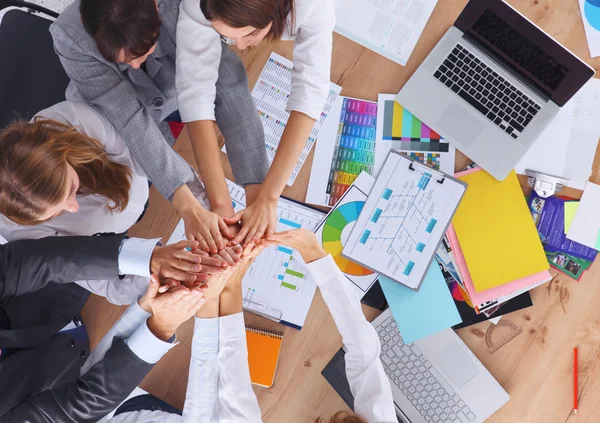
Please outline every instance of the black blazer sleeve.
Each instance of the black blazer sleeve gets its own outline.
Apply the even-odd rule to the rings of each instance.
[[[0,246],[0,299],[19,295],[36,291],[45,287],[49,282],[62,283],[68,283],[77,280],[114,279],[118,277],[118,255],[124,235],[97,236],[51,237],[34,240],[26,240],[16,241]]]
[[[138,358],[123,341],[118,341],[109,350],[103,359],[95,365],[84,375],[78,379],[55,389],[48,390],[32,396],[22,402],[0,417],[0,423],[56,423],[60,422],[77,423],[95,423],[116,408],[140,383],[153,366]]]

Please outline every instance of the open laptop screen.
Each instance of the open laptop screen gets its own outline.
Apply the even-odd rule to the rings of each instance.
[[[493,58],[498,59],[504,65],[521,77],[522,81],[561,106],[565,104],[594,73],[592,69],[502,0],[471,0],[457,20],[455,26],[464,32],[470,41],[482,48]]]

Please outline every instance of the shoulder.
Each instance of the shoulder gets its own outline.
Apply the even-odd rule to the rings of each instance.
[[[298,27],[306,24],[308,20],[320,15],[331,15],[331,17],[335,17],[335,8],[341,0],[294,0],[295,26]]]
[[[84,28],[79,10],[80,1],[76,0],[68,6],[63,11],[50,27],[50,32],[53,39],[55,48],[60,51],[65,48],[73,50],[78,50],[87,55],[101,58],[93,39]]]
[[[104,144],[108,143],[108,139],[116,137],[116,131],[114,127],[102,113],[93,107],[85,103],[77,102],[64,101],[39,112],[36,116],[57,121],[76,128],[79,132],[95,139]]]

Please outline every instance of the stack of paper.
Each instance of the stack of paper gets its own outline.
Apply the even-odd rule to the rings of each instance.
[[[447,233],[456,260],[463,284],[473,304],[484,305],[489,302],[500,304],[518,296],[551,279],[549,265],[520,187],[516,174],[512,172],[504,181],[498,181],[480,168],[475,168],[456,175],[458,179],[468,184],[468,188]],[[505,265],[497,265],[503,261]]]
[[[600,250],[600,219],[599,215],[600,205],[600,185],[588,182],[585,189],[569,230],[567,234],[567,238],[574,241],[596,250]]]

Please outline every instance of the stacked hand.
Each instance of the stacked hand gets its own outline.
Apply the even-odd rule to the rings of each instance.
[[[153,314],[148,321],[148,327],[153,334],[158,338],[165,341],[169,340],[175,333],[176,329],[196,313],[202,307],[206,300],[205,295],[205,289],[199,288],[194,288],[190,289],[180,284],[172,287],[163,293],[159,293],[160,284],[157,275],[152,275],[151,281],[148,289],[146,293],[139,301],[139,305],[146,311]]]
[[[274,234],[262,240],[258,241],[257,245],[263,247],[274,246],[282,244],[291,247],[300,253],[305,263],[309,263],[326,256],[327,252],[322,247],[316,236],[312,231],[305,229],[295,229]]]

